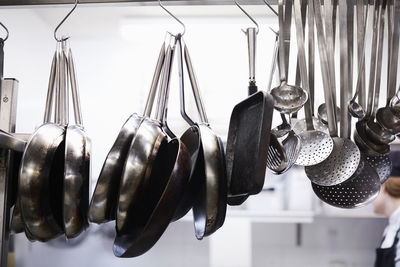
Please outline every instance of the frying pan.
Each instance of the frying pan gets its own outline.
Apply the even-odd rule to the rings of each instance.
[[[274,101],[271,95],[263,91],[259,91],[254,93],[234,107],[231,115],[226,150],[226,161],[229,190],[229,197],[241,195],[245,196],[259,193],[263,186],[265,177],[266,165],[272,117],[273,113]],[[255,28],[250,28],[246,31],[248,38],[249,48],[255,46]],[[250,87],[256,92],[256,88],[255,82],[250,81]],[[250,62],[254,62],[251,57],[256,57],[254,53],[249,53],[250,58]],[[253,47],[252,52],[256,50]]]
[[[191,159],[185,145],[178,139],[174,135],[167,125],[167,106],[169,90],[169,80],[173,55],[175,50],[175,46],[167,52],[167,56],[162,85],[162,90],[159,98],[163,98],[159,107],[158,117],[161,118],[161,123],[164,131],[168,133],[172,139],[168,142],[167,151],[163,158],[158,158],[159,162],[153,162],[154,166],[149,168],[155,168],[160,165],[161,170],[157,168],[154,173],[157,175],[151,177],[147,188],[144,188],[146,194],[143,199],[144,203],[132,203],[137,209],[139,213],[135,213],[134,216],[139,216],[149,214],[145,221],[145,225],[141,225],[143,217],[139,218],[127,219],[133,223],[127,233],[122,234],[118,231],[114,246],[114,252],[116,256],[123,257],[134,257],[143,254],[153,246],[161,236],[169,224],[180,201],[186,187],[191,171]],[[178,35],[175,39],[179,40],[182,36]]]
[[[66,56],[66,50],[63,51],[64,58],[67,60],[68,72],[70,80],[75,116],[75,124],[69,124],[66,130],[65,139],[65,153],[64,170],[63,193],[63,226],[64,232],[67,238],[72,238],[78,236],[88,225],[87,216],[89,200],[90,151],[87,152],[89,139],[83,128],[76,76],[74,63],[71,49],[70,48]],[[70,97],[66,93],[66,100]],[[66,115],[68,121],[68,111]],[[86,162],[87,158],[87,154],[89,162]],[[68,61],[66,58],[68,55]]]
[[[127,157],[131,143],[144,117],[149,117],[150,115],[156,92],[156,90],[165,56],[165,44],[164,42],[161,48],[156,67],[143,116],[141,116],[135,113],[130,116],[121,129],[116,140],[107,156],[99,176],[95,190],[89,208],[89,218],[91,222],[102,223],[115,219],[118,200],[118,192],[125,161]]]
[[[186,65],[190,80],[196,105],[200,119],[198,126],[200,131],[201,141],[201,147],[199,151],[198,160],[195,172],[201,177],[198,189],[194,199],[193,210],[195,233],[196,238],[200,240],[204,237],[210,235],[219,229],[223,224],[226,216],[227,196],[228,186],[225,162],[225,156],[221,138],[214,133],[209,124],[204,106],[202,101],[200,92],[193,66],[187,46],[185,44],[184,49],[184,54]]]
[[[152,203],[146,202],[146,212],[139,210],[144,203],[149,185],[151,181],[156,181],[151,177],[158,177],[158,184],[155,186],[161,190],[156,195],[160,195],[167,181],[168,177],[164,169],[165,163],[161,162],[168,156],[168,137],[162,127],[163,114],[162,109],[158,108],[157,116],[156,120],[145,118],[139,127],[131,144],[124,167],[120,185],[116,219],[116,230],[119,235],[128,234],[129,229],[135,228],[133,224],[144,225],[151,214],[151,210],[155,207],[157,199],[153,199]],[[164,65],[164,73],[162,81],[161,88],[166,84],[169,74],[170,62],[174,53],[170,45],[166,54],[166,59]],[[162,105],[162,93],[159,93],[158,103],[158,107]]]
[[[200,185],[200,180],[204,178],[204,173],[200,171],[199,162],[198,157],[201,146],[201,136],[200,130],[198,124],[193,121],[186,112],[185,107],[185,100],[184,79],[183,66],[182,43],[182,37],[178,41],[177,51],[178,55],[178,69],[179,75],[180,97],[180,112],[182,117],[190,126],[182,135],[180,139],[186,147],[190,155],[191,161],[191,172],[187,186],[182,197],[181,201],[176,209],[174,216],[172,221],[176,221],[186,215],[193,206],[194,198],[198,189]]]
[[[18,184],[19,202],[26,232],[30,233],[34,239],[41,241],[46,241],[62,234],[62,229],[60,225],[57,221],[51,207],[51,200],[49,191],[53,190],[50,186],[51,180],[55,178],[52,175],[52,164],[56,165],[56,152],[63,148],[64,134],[64,129],[61,125],[50,122],[48,114],[51,106],[46,104],[45,117],[44,123],[30,136],[22,157]],[[52,97],[54,84],[49,83],[48,92],[48,101]],[[56,63],[59,59],[59,50],[57,53]],[[53,67],[50,77],[53,77]],[[50,105],[51,100],[46,102]]]

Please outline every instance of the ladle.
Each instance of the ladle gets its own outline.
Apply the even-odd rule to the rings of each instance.
[[[280,76],[281,84],[271,90],[271,94],[275,101],[275,109],[282,113],[286,114],[290,114],[296,112],[302,108],[306,102],[308,98],[308,93],[303,89],[299,87],[287,84],[287,79],[285,71],[281,71]],[[279,38],[279,57],[280,69],[285,70],[284,62],[285,58],[285,53],[284,42],[283,38]],[[283,12],[283,0],[279,0],[279,17],[279,28],[281,29],[280,33],[283,37],[286,31],[291,29],[284,29]]]

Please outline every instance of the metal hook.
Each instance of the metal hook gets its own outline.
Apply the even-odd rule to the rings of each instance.
[[[256,34],[258,34],[259,30],[259,26],[258,24],[251,15],[246,12],[239,4],[236,0],[234,0],[235,3],[244,14],[256,25]],[[241,31],[245,32],[244,30]]]
[[[174,15],[167,9],[165,7],[162,3],[161,0],[159,0],[159,6],[163,9],[172,17],[183,27],[183,32],[179,34],[182,36],[184,35],[186,31],[186,27],[184,23]],[[176,36],[170,33],[172,36],[176,37]]]
[[[263,0],[264,2],[273,13],[277,16],[278,16],[278,12],[269,5],[271,4],[267,4],[269,3],[265,0]]]
[[[74,6],[70,11],[63,19],[58,25],[55,29],[54,32],[54,37],[56,41],[61,42],[65,40],[69,39],[69,37],[62,37],[60,40],[57,36],[57,32],[60,27],[67,19],[73,12],[76,8],[78,4],[78,0],[75,0]]]
[[[0,24],[4,29],[6,32],[6,37],[2,40],[5,41],[7,40],[9,36],[9,32],[7,27],[1,22],[0,23]]]

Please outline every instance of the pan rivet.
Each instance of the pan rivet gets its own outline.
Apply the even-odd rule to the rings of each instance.
[[[4,97],[3,100],[3,102],[7,103],[9,99],[7,98],[9,97]]]

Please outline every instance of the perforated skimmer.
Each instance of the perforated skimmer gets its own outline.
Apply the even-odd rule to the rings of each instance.
[[[296,161],[296,165],[309,166],[317,164],[325,160],[331,153],[333,149],[333,141],[329,134],[314,129],[312,115],[312,103],[309,98],[304,108],[306,120],[307,130],[299,134],[301,145],[300,153]],[[301,6],[300,1],[295,1],[294,5],[295,15],[296,34],[297,38],[299,63],[301,79],[303,86],[307,92],[310,92],[309,87],[309,83],[307,75],[307,68],[306,63],[305,50],[302,21],[301,16]]]

